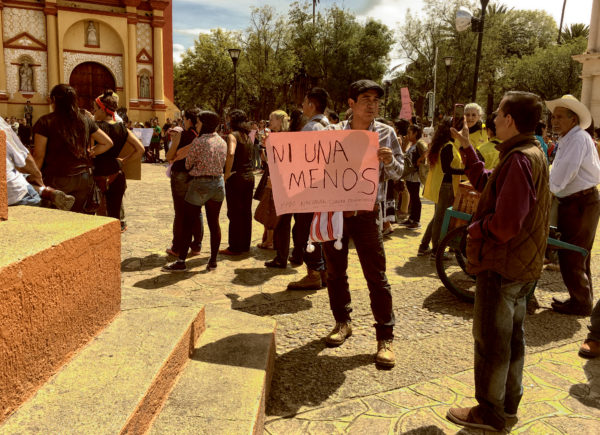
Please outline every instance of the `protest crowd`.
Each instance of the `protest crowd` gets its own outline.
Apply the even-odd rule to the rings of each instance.
[[[173,234],[165,252],[175,260],[162,267],[165,272],[188,271],[187,258],[201,254],[205,220],[210,233],[210,256],[206,269],[216,270],[221,256],[235,256],[250,253],[252,228],[255,220],[265,228],[258,248],[273,251],[273,258],[265,263],[266,268],[284,269],[291,265],[307,267],[305,276],[288,284],[288,291],[327,289],[333,318],[331,331],[324,339],[329,346],[341,346],[352,333],[352,304],[347,272],[349,248],[355,249],[368,287],[377,343],[375,364],[388,369],[396,365],[393,344],[395,322],[391,289],[386,276],[385,239],[399,226],[423,233],[417,255],[436,258],[445,211],[455,203],[461,181],[482,194],[467,231],[466,254],[469,271],[476,277],[473,336],[475,348],[475,394],[478,406],[449,409],[447,418],[459,425],[500,431],[516,416],[521,398],[524,357],[523,321],[528,308],[526,297],[547,264],[559,268],[570,298],[553,302],[554,312],[590,317],[589,335],[579,350],[581,357],[600,357],[600,301],[594,307],[590,259],[566,250],[547,256],[546,243],[551,225],[556,227],[563,240],[591,251],[600,214],[600,168],[598,130],[593,129],[590,111],[570,94],[544,103],[536,94],[508,91],[493,114],[484,120],[482,107],[474,103],[464,105],[464,116],[444,116],[432,127],[414,117],[392,121],[380,117],[380,101],[385,92],[378,83],[366,79],[353,82],[348,91],[348,110],[340,115],[328,109],[328,91],[319,87],[308,90],[301,106],[290,113],[275,109],[266,120],[250,120],[242,109],[231,110],[223,119],[216,112],[186,107],[180,119],[159,125],[157,117],[143,124],[129,120],[111,89],[96,98],[93,114],[79,109],[74,88],[63,84],[53,87],[50,96],[54,110],[30,126],[26,119],[0,119],[0,126],[7,134],[7,174],[9,206],[32,205],[109,216],[121,221],[122,232],[126,230],[123,197],[127,188],[123,165],[138,158],[147,163],[168,163],[174,213]],[[354,131],[372,132],[375,176],[364,175],[365,186],[371,183],[373,204],[369,209],[315,210],[277,214],[277,192],[287,189],[275,175],[276,151],[270,140],[284,134],[309,134],[316,138],[348,134]],[[227,206],[227,247],[221,248],[220,211],[224,200]],[[421,222],[422,197],[436,205],[431,222]],[[545,107],[550,114],[548,126],[543,119]]]

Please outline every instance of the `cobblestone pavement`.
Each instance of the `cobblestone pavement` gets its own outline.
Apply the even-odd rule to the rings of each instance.
[[[367,288],[355,253],[351,251],[349,277],[353,300],[353,336],[340,348],[327,348],[322,339],[334,325],[325,291],[293,292],[285,290],[287,283],[304,275],[304,268],[266,269],[262,263],[274,257],[274,251],[252,247],[250,254],[237,257],[220,256],[217,271],[205,271],[209,251],[207,228],[201,255],[188,261],[191,271],[177,274],[162,273],[159,268],[171,259],[164,253],[171,240],[172,206],[169,183],[162,165],[144,164],[142,181],[129,181],[125,201],[127,229],[122,238],[123,310],[146,306],[209,303],[275,319],[277,323],[277,358],[267,408],[266,432],[270,434],[319,433],[355,433],[376,434],[399,433],[451,433],[461,429],[443,418],[449,406],[474,404],[473,375],[472,305],[460,301],[442,286],[433,263],[427,257],[416,257],[417,246],[424,228],[417,230],[398,229],[386,240],[387,274],[392,288],[396,321],[394,348],[398,362],[393,370],[378,370],[373,363],[376,344]],[[545,271],[536,292],[541,308],[526,318],[525,327],[527,346],[523,401],[513,433],[600,433],[600,360],[586,361],[577,356],[578,345],[586,335],[588,319],[556,314],[549,309],[552,297],[566,297],[559,272]],[[227,222],[225,204],[221,212],[222,248],[227,247]],[[426,203],[423,209],[423,228],[432,215],[433,206]],[[262,227],[253,224],[253,247],[260,241]],[[593,273],[597,274],[600,263],[597,250],[592,253]]]

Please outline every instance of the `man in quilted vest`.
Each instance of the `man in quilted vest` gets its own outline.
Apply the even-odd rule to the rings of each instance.
[[[541,274],[548,233],[548,220],[550,204],[549,175],[545,156],[533,133],[544,107],[538,96],[527,92],[508,92],[501,101],[495,121],[497,136],[503,142],[496,147],[500,152],[498,166],[492,171],[486,170],[469,140],[469,133],[466,127],[460,132],[453,129],[452,134],[459,141],[466,174],[474,187],[482,193],[477,210],[467,231],[467,256],[469,272],[476,275],[476,285],[473,328],[475,347],[474,373],[475,377],[475,396],[479,404],[469,408],[451,408],[446,417],[455,424],[487,430],[501,430],[515,422],[518,406],[522,396],[522,376],[525,350],[523,323],[526,311],[526,296]]]

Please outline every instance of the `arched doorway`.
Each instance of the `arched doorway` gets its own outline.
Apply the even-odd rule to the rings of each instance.
[[[95,98],[101,94],[107,89],[111,89],[115,91],[115,81],[110,71],[101,64],[93,62],[84,62],[75,67],[70,76],[69,84],[76,89],[78,97],[78,103],[80,107],[91,111],[93,108],[93,102]]]

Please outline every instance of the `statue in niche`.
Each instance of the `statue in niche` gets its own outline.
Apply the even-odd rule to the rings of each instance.
[[[144,74],[140,76],[140,98],[151,98],[150,93],[150,81],[149,77],[145,74]]]
[[[24,117],[26,121],[26,125],[28,126],[32,126],[33,111],[33,107],[28,99],[24,108]]]
[[[20,91],[30,92],[34,92],[33,83],[33,70],[29,63],[30,62],[25,61],[19,68],[20,84]]]
[[[99,46],[97,35],[97,31],[95,25],[93,21],[89,21],[87,28],[87,45],[95,46]]]

